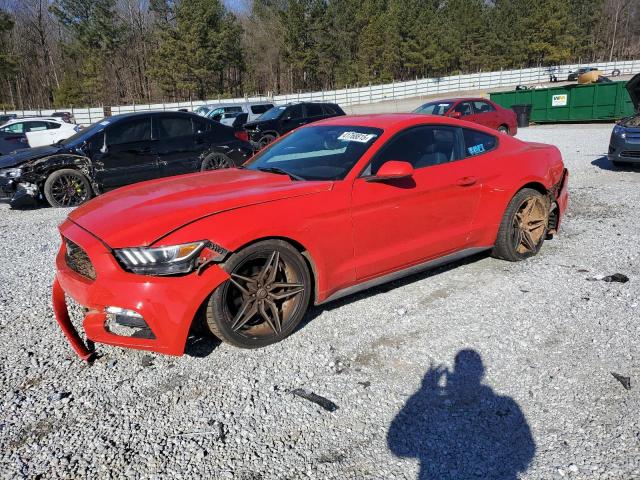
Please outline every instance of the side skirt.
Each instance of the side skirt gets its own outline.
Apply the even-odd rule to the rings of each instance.
[[[343,289],[334,293],[324,300],[319,302],[315,305],[321,305],[370,288],[386,283],[426,270],[438,267],[442,265],[457,261],[484,251],[490,250],[493,247],[475,247],[462,250],[434,259],[409,267],[389,273]]]

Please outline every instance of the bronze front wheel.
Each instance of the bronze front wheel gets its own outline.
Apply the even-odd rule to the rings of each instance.
[[[284,241],[274,240],[256,243],[233,255],[223,266],[230,276],[229,280],[216,289],[210,297],[207,310],[207,324],[211,332],[222,340],[242,348],[253,348],[265,346],[282,340],[294,330],[303,318],[311,297],[311,279],[305,260],[296,249]]]

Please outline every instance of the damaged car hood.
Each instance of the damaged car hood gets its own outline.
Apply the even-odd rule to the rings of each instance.
[[[5,168],[16,167],[28,161],[44,157],[58,153],[60,149],[54,146],[44,146],[40,147],[22,149],[7,155],[0,156],[0,168]]]
[[[71,213],[68,218],[113,248],[150,245],[168,233],[201,218],[218,213],[252,205],[331,190],[333,181],[293,181],[287,176],[242,169],[223,170],[170,177],[141,183],[118,189],[95,198]]]

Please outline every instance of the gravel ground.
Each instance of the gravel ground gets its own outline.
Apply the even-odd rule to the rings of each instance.
[[[312,311],[302,329],[280,344],[256,351],[244,351],[208,340],[191,339],[186,356],[177,358],[100,346],[101,358],[89,367],[75,357],[54,320],[49,297],[59,239],[56,228],[68,212],[48,208],[19,212],[0,204],[0,475],[4,478],[91,478],[342,479],[509,479],[627,479],[640,478],[640,357],[639,353],[640,231],[636,210],[640,202],[640,170],[616,171],[603,157],[612,125],[569,125],[522,128],[519,138],[558,144],[571,171],[571,206],[559,237],[545,244],[539,256],[516,265],[484,256],[377,288]],[[339,409],[331,412],[290,392],[303,387],[334,402]],[[620,272],[631,278],[627,283],[606,283],[601,276]],[[611,372],[632,378],[627,391]]]

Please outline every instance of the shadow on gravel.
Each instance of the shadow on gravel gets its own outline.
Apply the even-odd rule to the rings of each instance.
[[[410,284],[454,269],[490,257],[491,251],[485,251],[460,260],[432,269],[427,270],[365,290],[325,304],[311,307],[295,331],[299,331],[325,311],[330,311],[360,300],[406,286]]]
[[[473,349],[462,350],[456,355],[454,371],[450,371],[441,365],[429,369],[425,375],[420,390],[412,395],[390,425],[387,437],[388,448],[399,457],[417,458],[420,462],[419,480],[470,479],[514,480],[527,469],[533,459],[536,448],[528,423],[516,402],[509,397],[496,395],[490,387],[481,383],[484,373],[484,367],[480,354]]]
[[[592,161],[591,164],[600,168],[604,170],[613,171],[631,171],[640,172],[640,163],[630,164],[620,167],[614,166],[610,160],[606,156],[602,156]]]
[[[202,358],[206,357],[210,354],[221,344],[220,340],[212,336],[206,335],[202,332],[188,337],[184,353],[189,356],[197,358]]]

